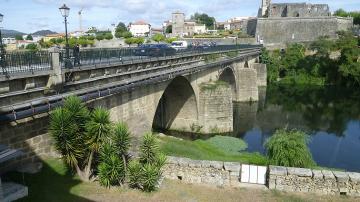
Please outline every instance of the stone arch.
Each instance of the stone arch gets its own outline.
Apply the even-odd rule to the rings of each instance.
[[[198,113],[197,100],[195,92],[189,81],[183,76],[180,76],[173,79],[167,86],[158,103],[154,117],[153,121],[152,128],[158,130],[175,130],[190,131],[190,127],[194,124],[197,124],[198,118]]]
[[[232,92],[232,98],[235,99],[236,97],[237,92],[236,77],[233,69],[229,67],[226,67],[220,74],[218,80],[221,81],[228,83],[230,85]]]

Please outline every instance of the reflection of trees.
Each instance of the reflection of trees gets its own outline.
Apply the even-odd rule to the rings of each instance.
[[[360,114],[360,104],[359,100],[360,96],[359,92],[353,89],[344,89],[332,87],[321,88],[317,87],[302,86],[302,87],[287,86],[281,85],[283,86],[270,86],[268,89],[266,106],[277,105],[281,105],[285,111],[294,112],[301,114],[310,130],[322,130],[330,133],[334,133],[339,136],[342,136],[348,122],[352,119],[358,119]]]

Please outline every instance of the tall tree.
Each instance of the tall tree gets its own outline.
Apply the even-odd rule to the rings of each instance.
[[[152,40],[156,41],[158,43],[165,40],[165,36],[161,34],[155,34],[152,38]]]
[[[26,40],[31,40],[32,42],[33,38],[32,35],[28,34],[30,35],[27,35]]]
[[[201,13],[195,13],[195,14],[191,16],[191,19],[196,21],[197,23],[201,24],[205,24],[206,28],[210,29],[214,29],[215,22],[215,18],[213,17],[211,17],[204,13],[200,14]]]

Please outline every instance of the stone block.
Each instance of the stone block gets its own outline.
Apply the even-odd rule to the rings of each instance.
[[[197,160],[189,160],[189,167],[198,168],[200,168],[202,166],[201,161]]]
[[[293,175],[301,177],[312,177],[312,171],[310,169],[300,168],[294,168],[291,167],[287,168],[287,170],[289,175]]]
[[[224,166],[225,170],[230,171],[236,173],[238,173],[239,174],[241,166],[239,162],[224,162]]]
[[[313,176],[312,174],[313,179],[323,179],[324,177],[323,173],[319,170],[312,170],[312,172]]]
[[[224,164],[223,163],[222,161],[210,161],[210,167],[218,169],[223,169]]]
[[[349,177],[351,182],[355,182],[360,183],[360,173],[348,172]]]
[[[349,176],[346,172],[334,171],[333,172],[333,173],[338,183],[339,182],[348,182],[349,180]]]
[[[277,175],[286,176],[287,174],[287,169],[286,167],[278,166],[274,166],[270,165],[269,167],[269,171],[270,175]]]
[[[335,176],[334,176],[333,172],[332,172],[328,170],[323,170],[321,171],[323,175],[325,180],[335,180]]]
[[[183,166],[188,166],[189,164],[190,159],[186,158],[179,158],[178,161],[178,165]]]

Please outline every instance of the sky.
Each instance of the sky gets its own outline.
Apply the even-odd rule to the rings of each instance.
[[[148,22],[154,27],[161,27],[162,22],[171,18],[171,13],[175,11],[181,11],[185,13],[187,17],[196,12],[204,12],[211,16],[215,17],[217,21],[224,21],[232,17],[245,16],[256,16],[262,0],[0,0],[0,13],[4,15],[3,23],[0,26],[6,29],[11,29],[27,33],[31,33],[39,30],[48,29],[58,32],[64,32],[63,18],[58,9],[64,2],[70,8],[69,25],[69,31],[79,30],[79,22],[78,11],[83,9],[83,28],[94,26],[103,29],[109,28],[111,24],[116,24],[121,21],[127,23],[139,20],[144,20]],[[273,0],[274,3],[292,2],[321,3],[325,3],[329,4],[331,11],[341,8],[350,11],[360,11],[360,0]]]

